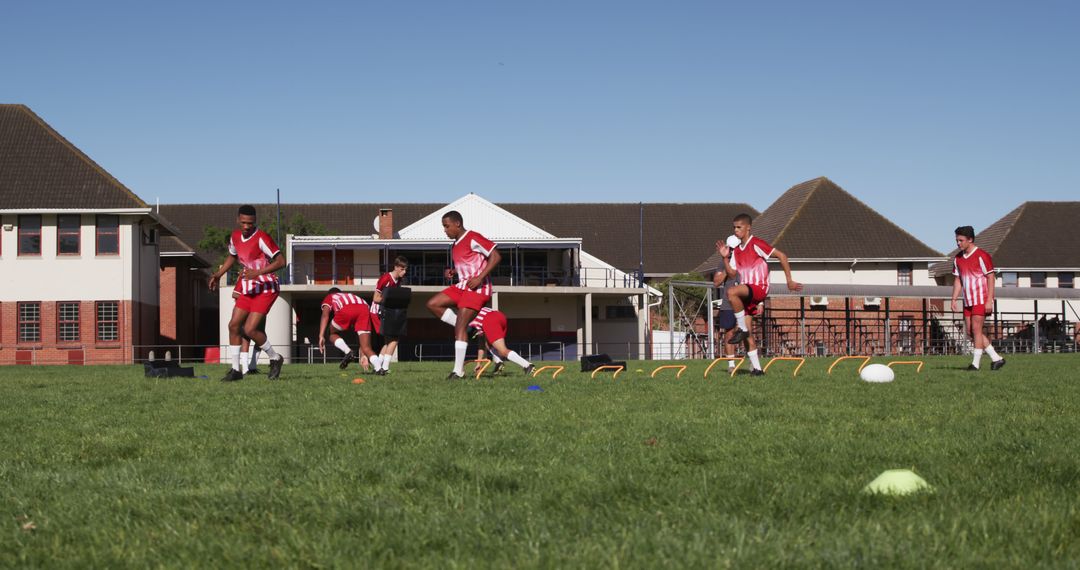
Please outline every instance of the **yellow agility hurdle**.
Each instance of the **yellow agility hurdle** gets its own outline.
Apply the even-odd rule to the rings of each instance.
[[[734,376],[735,372],[740,368],[745,359],[744,357],[721,357],[713,360],[713,361],[706,369],[702,378],[706,378],[713,367],[718,363],[722,361],[735,361],[736,365],[730,372],[729,376]]]
[[[540,373],[546,370],[553,369],[552,379],[556,378],[564,369],[564,366],[556,365],[547,365],[534,370],[532,377],[536,377]]]
[[[868,356],[857,355],[855,356],[842,356],[838,358],[832,363],[828,369],[828,374],[832,375],[831,374],[832,370],[836,366],[841,362],[845,360],[852,359],[860,359],[863,361],[857,370],[857,371],[861,373],[862,369],[868,364],[872,357]]]
[[[798,372],[805,363],[805,358],[801,357],[773,357],[769,362],[764,365],[763,371],[767,371],[771,364],[777,361],[798,361],[799,363],[796,367],[793,373],[793,377],[797,377]]]
[[[489,359],[477,359],[467,362],[470,363],[475,363],[475,378],[480,378],[482,375],[490,365],[492,361]]]
[[[619,365],[606,365],[595,368],[591,375],[591,378],[595,378],[596,374],[601,371],[606,370],[616,370],[612,378],[617,378],[618,374],[623,371],[626,367]]]
[[[682,373],[687,369],[687,365],[664,365],[656,368],[651,374],[650,378],[655,378],[656,374],[661,370],[666,369],[678,369],[678,372],[676,374],[676,378],[680,378]]]
[[[912,360],[914,361],[894,361],[887,364],[888,367],[891,368],[895,365],[917,365],[916,372],[920,373],[924,363],[923,361]]]

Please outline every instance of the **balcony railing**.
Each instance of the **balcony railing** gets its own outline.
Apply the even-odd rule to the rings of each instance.
[[[643,283],[636,272],[623,272],[607,268],[580,268],[576,270],[553,269],[545,267],[508,265],[499,267],[491,277],[494,286],[548,286],[610,288],[641,288]],[[283,270],[282,283],[298,285],[375,285],[385,271],[379,264],[292,263]],[[425,266],[411,266],[403,281],[405,286],[447,286],[457,281],[445,279],[445,267]],[[235,282],[236,274],[231,272],[227,280],[230,285]]]

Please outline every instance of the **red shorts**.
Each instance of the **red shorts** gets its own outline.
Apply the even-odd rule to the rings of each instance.
[[[452,299],[459,309],[466,308],[472,309],[478,311],[486,305],[490,300],[491,296],[472,291],[451,286],[446,288],[442,292]]]
[[[980,305],[968,306],[963,307],[963,313],[964,317],[979,316],[986,316],[986,308],[984,304],[978,304]]]
[[[359,333],[371,333],[371,317],[369,309],[367,305],[355,304],[348,306],[340,311],[335,312],[332,323],[335,330],[353,330]]]
[[[742,298],[745,313],[749,315],[757,315],[758,311],[758,307],[767,297],[767,291],[761,287],[756,285],[748,284],[746,286],[750,291],[750,296]]]
[[[369,317],[371,326],[371,329],[373,332],[381,334],[381,319],[379,315],[373,313],[369,313]]]
[[[236,307],[249,313],[254,313],[267,314],[278,297],[278,292],[263,292],[256,294],[241,295],[234,297]]]
[[[485,318],[482,324],[483,332],[487,342],[491,344],[506,338],[507,330],[507,320],[504,314],[497,312],[491,312]]]

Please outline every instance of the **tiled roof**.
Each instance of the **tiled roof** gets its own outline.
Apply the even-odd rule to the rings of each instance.
[[[795,185],[783,194],[753,222],[752,233],[770,243],[793,259],[900,259],[941,258],[942,254],[934,250],[826,178],[821,177]],[[708,258],[697,266],[698,271],[707,272],[718,266],[718,255],[713,250]]]
[[[7,209],[93,209],[146,208],[147,204],[47,124],[25,105],[0,104],[0,207]]]
[[[547,204],[499,203],[500,207],[558,237],[567,238],[580,237],[585,251],[620,269],[637,269],[639,256],[639,233],[643,228],[645,272],[649,274],[670,274],[687,272],[714,248],[715,240],[724,235],[732,217],[744,211],[753,216],[759,212],[746,204],[708,203],[647,203],[640,206],[636,203],[595,203]],[[375,232],[373,222],[381,208],[393,208],[395,230],[400,230],[446,204],[282,204],[282,218],[287,219],[296,214],[324,225],[330,233],[337,235],[369,235]],[[179,229],[182,238],[189,243],[198,244],[206,225],[233,228],[238,204],[179,204],[161,206],[161,213]],[[255,204],[263,220],[276,215],[275,204]]]
[[[1080,202],[1033,202],[1025,202],[985,229],[976,233],[975,244],[991,255],[997,268],[1080,268]],[[949,274],[952,269],[951,260],[931,266],[931,273],[935,275]],[[949,253],[950,259],[959,252],[955,249]]]
[[[197,266],[208,267],[210,264],[205,257],[181,239],[175,236],[161,236],[159,243],[159,250],[161,254],[187,255],[193,258]]]

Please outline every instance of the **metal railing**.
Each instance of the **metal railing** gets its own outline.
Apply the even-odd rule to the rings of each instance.
[[[550,286],[612,288],[639,288],[643,286],[643,280],[636,270],[626,272],[608,268],[581,268],[569,270],[537,266],[500,265],[490,276],[494,286]],[[283,283],[299,285],[375,285],[385,271],[377,264],[354,264],[346,265],[323,263],[291,263],[284,270]],[[445,267],[421,266],[411,266],[402,281],[405,286],[447,286],[457,281],[445,279]],[[230,273],[227,284],[235,284],[236,274]]]

